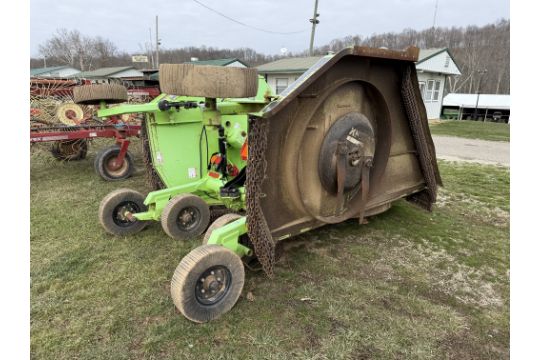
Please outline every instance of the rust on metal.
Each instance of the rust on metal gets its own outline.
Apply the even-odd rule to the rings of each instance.
[[[418,49],[414,47],[401,51],[352,47],[320,60],[285,91],[280,98],[267,106],[262,113],[251,117],[249,134],[250,150],[248,161],[246,201],[248,232],[258,258],[267,274],[271,275],[274,262],[275,240],[299,234],[303,230],[355,218],[362,222],[363,218],[387,210],[394,201],[405,197],[429,210],[436,199],[437,185],[441,184],[434,148],[416,78],[415,62],[418,56]],[[340,126],[344,131],[333,131]],[[344,147],[348,140],[353,145]]]

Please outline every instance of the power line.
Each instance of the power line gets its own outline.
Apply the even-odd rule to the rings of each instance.
[[[191,0],[209,10],[229,20],[236,23],[249,28],[271,34],[286,35],[297,34],[306,32],[307,30],[298,31],[290,32],[281,32],[269,30],[264,29],[256,27],[250,25],[237,20],[226,15],[216,10],[197,0]]]

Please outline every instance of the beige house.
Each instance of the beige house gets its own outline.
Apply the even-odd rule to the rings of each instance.
[[[429,119],[436,119],[440,117],[442,108],[443,93],[447,76],[458,76],[462,74],[447,48],[441,49],[430,49],[420,50],[419,60],[416,64],[419,83]],[[319,60],[320,56],[312,57],[286,58],[269,63],[257,67],[259,73],[264,75],[269,86],[275,90],[276,94],[280,93],[296,80],[301,75]]]

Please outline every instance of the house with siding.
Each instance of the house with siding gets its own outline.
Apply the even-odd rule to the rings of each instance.
[[[420,88],[429,119],[436,119],[440,118],[442,107],[443,93],[446,81],[448,76],[459,76],[461,73],[448,48],[441,48],[439,49],[421,49],[416,66],[418,74],[418,79]],[[286,58],[262,65],[257,67],[258,72],[264,76],[269,86],[275,90],[276,94],[280,93],[284,90],[321,58],[320,56],[307,57]]]
[[[416,64],[420,89],[422,94],[429,119],[437,119],[441,117],[445,86],[448,76],[461,76],[461,72],[447,47],[440,49],[421,49],[419,59]]]
[[[81,71],[71,66],[56,66],[54,67],[50,67],[38,68],[30,69],[30,77],[47,77],[64,78],[69,77]]]

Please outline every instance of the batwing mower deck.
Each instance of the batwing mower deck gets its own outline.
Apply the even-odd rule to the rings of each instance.
[[[249,153],[244,190],[246,216],[228,221],[217,219],[205,237],[206,243],[189,253],[179,264],[172,279],[171,292],[175,305],[189,319],[196,322],[209,321],[228,311],[236,302],[243,288],[244,275],[240,260],[255,256],[269,276],[273,274],[275,242],[322,226],[354,218],[361,224],[364,218],[386,211],[394,201],[405,198],[429,210],[436,199],[437,185],[441,184],[425,109],[420,94],[415,67],[419,49],[412,47],[404,51],[353,47],[323,58],[284,91],[281,96],[258,112],[250,114],[248,135]]]
[[[100,221],[107,231],[118,236],[139,232],[149,220],[160,220],[165,233],[178,240],[200,236],[209,225],[211,209],[219,206],[237,214],[227,214],[217,219],[208,229],[202,245],[184,257],[172,277],[171,293],[175,306],[189,319],[196,322],[209,321],[230,310],[239,298],[244,282],[244,263],[257,260],[268,275],[273,276],[275,242],[319,227],[355,218],[361,224],[364,218],[387,210],[395,200],[406,198],[429,210],[436,199],[437,185],[441,184],[425,109],[420,94],[415,67],[419,49],[412,47],[404,51],[355,47],[321,59],[273,101],[267,84],[251,69],[165,64],[160,67],[161,89],[166,92],[152,103],[133,108],[106,108],[103,103],[100,116],[129,112],[147,112],[144,136],[148,170],[156,190],[145,197],[129,189],[116,190],[103,199],[99,212]]]

